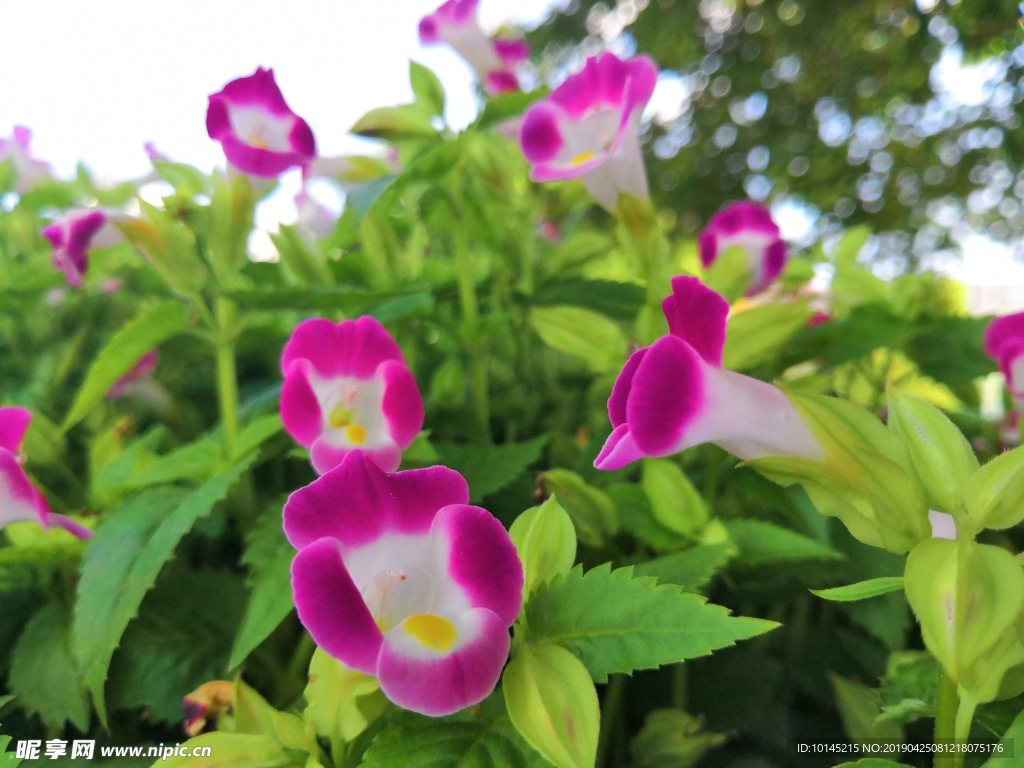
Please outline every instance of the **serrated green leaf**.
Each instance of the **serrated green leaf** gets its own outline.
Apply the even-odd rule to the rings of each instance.
[[[231,652],[228,667],[234,669],[273,632],[293,608],[290,580],[290,565],[296,551],[285,538],[282,528],[280,512],[283,504],[272,504],[265,512],[247,537],[246,548],[243,561],[249,567],[252,590],[238,634]]]
[[[145,595],[152,587],[163,565],[171,556],[180,539],[189,531],[198,519],[207,515],[255,459],[251,457],[185,495],[180,489],[159,488],[144,492],[128,501],[106,519],[98,532],[90,541],[83,558],[74,621],[75,653],[102,721],[107,721],[103,687],[112,656],[129,622],[136,614]]]
[[[115,333],[93,363],[62,426],[65,431],[77,423],[102,400],[111,387],[135,365],[141,357],[167,339],[187,330],[188,325],[183,306],[178,301],[165,301],[149,307]]]
[[[810,590],[813,594],[826,600],[842,602],[862,600],[902,590],[903,586],[903,577],[879,577],[840,587],[816,590]]]
[[[605,316],[587,309],[571,306],[555,306],[551,307],[533,307],[529,313],[529,323],[547,346],[558,351],[583,360],[592,371],[607,372],[618,369],[625,360],[627,343],[624,335],[617,324]]]
[[[698,545],[689,549],[667,555],[639,564],[635,568],[635,575],[655,577],[661,584],[673,584],[689,592],[695,592],[710,581],[713,576],[732,556],[733,549],[727,541],[718,543]]]
[[[521,443],[459,445],[448,443],[437,443],[435,447],[443,464],[459,472],[468,481],[471,501],[475,502],[505,487],[530,465],[538,460],[548,439],[546,434]]]
[[[801,560],[838,560],[844,557],[841,553],[815,540],[791,530],[763,520],[744,519],[724,521],[726,528],[739,550],[738,560],[746,565],[757,566]]]
[[[13,652],[9,684],[21,707],[39,716],[51,728],[61,730],[67,720],[82,732],[88,730],[90,711],[88,697],[72,652],[70,632],[71,617],[68,607],[52,601],[42,607],[27,624]]]
[[[182,698],[207,681],[226,677],[228,651],[239,623],[244,589],[238,576],[227,571],[208,569],[188,570],[171,568],[145,597],[137,616],[128,626],[112,659],[106,693],[110,709],[145,707],[150,720],[172,724],[182,722]]]
[[[410,84],[417,104],[424,108],[428,114],[435,116],[443,116],[445,104],[445,93],[442,85],[436,74],[426,67],[410,59]]]
[[[651,668],[709,654],[713,651],[764,633],[778,625],[774,622],[752,618],[731,616],[726,608],[708,603],[697,595],[682,592],[672,585],[660,585],[651,577],[635,577],[631,566],[612,571],[608,563],[584,573],[579,565],[566,575],[538,588],[525,611],[529,643],[554,643],[565,647],[581,659],[597,682],[604,682],[609,674]]]
[[[128,488],[139,488],[185,480],[201,483],[208,479],[219,470],[223,462],[223,451],[221,445],[210,439],[204,439],[184,446],[158,458],[154,463],[149,465],[139,474],[128,479],[125,484]]]
[[[359,768],[540,768],[544,763],[524,742],[506,716],[493,720],[485,718],[432,718],[406,713],[381,731],[365,754]]]
[[[531,297],[533,306],[567,305],[581,307],[597,312],[617,321],[632,321],[644,304],[646,297],[643,287],[638,284],[578,278],[569,278],[550,283],[540,287]]]

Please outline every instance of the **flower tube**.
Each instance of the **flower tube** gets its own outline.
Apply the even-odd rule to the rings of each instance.
[[[93,534],[90,530],[69,518],[52,512],[44,498],[30,481],[19,460],[21,444],[31,419],[31,413],[26,409],[19,407],[0,407],[0,528],[15,522],[28,521],[37,522],[47,529],[55,525],[64,529],[78,538],[88,538]]]
[[[652,96],[659,71],[653,61],[642,55],[623,61],[610,52],[588,58],[582,71],[570,77],[544,100],[533,105],[526,113],[520,135],[522,149],[531,166],[531,179],[544,182],[579,179],[598,203],[609,210],[614,209],[619,193],[627,193],[645,200],[648,196],[648,186],[637,134],[641,113]]]
[[[1006,386],[1018,407],[1024,407],[1024,312],[1021,312],[993,319],[986,329],[984,336],[984,348],[987,354],[995,360],[1004,376]]]
[[[487,510],[469,505],[466,481],[454,470],[439,466],[390,474],[381,471],[364,451],[352,451],[338,467],[291,495],[284,509],[284,531],[298,551],[292,566],[292,586],[299,617],[320,648],[351,668],[378,677],[383,694],[403,708],[437,717],[480,702],[496,686],[510,647],[509,628],[520,613],[524,572],[506,529]]]
[[[316,155],[315,139],[307,123],[289,108],[275,80],[272,69],[258,68],[254,74],[231,81],[220,92],[210,95],[206,122],[208,133],[211,138],[221,143],[228,161],[244,173],[267,178],[275,177],[292,167],[307,165]]]
[[[613,431],[594,464],[600,469],[614,470],[640,458],[666,456],[708,441],[745,460],[778,455],[796,456],[816,460],[824,458],[824,452],[805,421],[785,393],[773,385],[721,368],[728,303],[693,277],[677,277],[672,280],[673,293],[662,304],[671,332],[649,347],[636,351],[627,361],[614,386],[608,405]]]
[[[705,268],[710,267],[724,251],[731,247],[741,247],[747,256],[750,282],[747,292],[748,296],[759,293],[778,277],[786,263],[786,243],[781,240],[779,228],[772,219],[770,211],[766,207],[750,201],[739,201],[713,215],[698,240],[701,261]]]
[[[43,229],[41,233],[51,244],[53,265],[63,272],[68,283],[75,288],[81,288],[89,260],[89,251],[95,248],[106,248],[117,244],[124,240],[121,232],[113,222],[114,215],[102,210],[91,209],[71,212],[62,219]]]
[[[425,45],[446,43],[467,61],[475,71],[489,93],[494,94],[520,90],[518,80],[513,70],[516,63],[527,58],[530,52],[524,41],[516,39],[491,39],[484,32],[477,19],[477,0],[448,0],[432,13],[424,17],[419,24],[419,41]]]
[[[422,398],[398,346],[381,324],[367,316],[337,324],[324,319],[310,319],[297,326],[282,353],[281,367],[285,378],[281,396],[281,414],[286,430],[302,445],[310,449],[312,465],[321,474],[338,465],[350,451],[359,448],[385,471],[393,471],[399,466],[401,455],[420,431],[424,417]]]

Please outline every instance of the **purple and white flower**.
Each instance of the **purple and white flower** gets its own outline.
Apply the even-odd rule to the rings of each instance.
[[[0,407],[0,528],[16,522],[28,521],[37,522],[47,529],[55,525],[66,530],[77,538],[88,538],[93,534],[90,530],[65,516],[53,513],[45,499],[28,478],[20,460],[22,441],[31,419],[31,414],[27,409],[19,407]]]
[[[474,70],[490,94],[519,91],[519,83],[514,71],[515,64],[529,57],[529,49],[524,41],[517,39],[492,39],[485,34],[477,19],[477,0],[448,0],[432,13],[424,17],[419,24],[419,38],[423,45],[446,43],[466,60]]]
[[[315,139],[307,123],[289,108],[274,78],[273,69],[258,68],[253,75],[230,81],[220,92],[210,95],[206,122],[208,133],[211,138],[221,143],[228,161],[244,173],[267,178],[276,177],[290,168],[308,164],[316,155]]]
[[[285,428],[303,446],[309,448],[313,466],[321,475],[336,466],[353,450],[360,449],[384,471],[393,471],[399,466],[401,455],[420,431],[425,417],[422,398],[398,346],[381,324],[370,316],[335,324],[327,319],[310,319],[298,325],[283,350],[281,365],[285,380],[281,395],[281,414]]]
[[[467,483],[456,471],[438,466],[387,475],[363,451],[352,451],[339,466],[291,495],[284,509],[284,532],[298,551],[292,566],[292,586],[299,617],[320,648],[351,668],[377,677],[384,695],[401,707],[431,716],[446,715],[483,700],[496,686],[510,647],[509,629],[520,612],[524,572],[506,529],[485,509],[468,505]]]
[[[785,393],[773,385],[724,369],[721,362],[729,304],[719,295],[691,277],[677,277],[672,280],[673,294],[662,303],[671,333],[658,339],[651,347],[638,350],[627,361],[614,386],[607,405],[613,430],[594,464],[604,470],[618,469],[639,458],[667,456],[708,441],[745,460],[777,455],[796,456],[817,460],[824,458],[823,449],[805,421]]]
[[[70,212],[62,219],[43,229],[41,233],[52,245],[52,263],[63,272],[68,283],[75,288],[81,288],[89,260],[89,250],[110,247],[123,241],[124,237],[113,221],[116,215],[97,209],[90,209]]]
[[[16,192],[20,195],[25,194],[41,181],[52,177],[52,168],[49,163],[40,160],[32,156],[30,148],[31,132],[26,126],[14,126],[11,138],[7,139],[0,139],[0,161],[9,160],[12,164],[17,174]]]
[[[787,251],[785,242],[781,239],[779,228],[772,219],[770,211],[766,207],[750,201],[741,201],[732,204],[711,217],[707,226],[698,239],[701,261],[705,268],[710,267],[724,251],[731,247],[741,247],[746,254],[750,278],[747,294],[752,295],[760,292],[779,276],[785,266]]]
[[[641,113],[651,97],[657,80],[658,70],[654,62],[643,55],[623,60],[610,53],[588,58],[582,71],[569,77],[544,100],[533,105],[527,112],[521,129],[520,140],[524,155],[531,164],[531,179],[544,182],[580,179],[595,200],[608,210],[614,209],[619,193],[626,193],[644,199],[648,197],[648,186],[637,134]]]
[[[984,349],[989,356],[996,360],[1004,377],[1007,388],[1018,406],[1024,406],[1024,312],[994,318],[986,329],[984,337]]]

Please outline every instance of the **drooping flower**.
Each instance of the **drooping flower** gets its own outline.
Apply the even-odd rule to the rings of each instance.
[[[272,69],[258,68],[254,74],[231,81],[220,92],[210,95],[206,122],[208,133],[211,138],[221,143],[228,161],[244,173],[267,178],[278,176],[289,168],[308,164],[316,154],[315,138],[307,123],[289,108],[275,80]]]
[[[319,647],[351,668],[378,677],[383,694],[403,708],[433,716],[448,714],[481,701],[496,685],[510,647],[509,629],[521,609],[523,573],[516,551],[504,527],[487,510],[469,505],[466,481],[454,470],[438,466],[386,475],[363,451],[352,451],[340,466],[291,495],[284,509],[284,532],[298,551],[292,566],[292,586],[299,617]]]
[[[19,459],[21,444],[31,419],[31,414],[27,409],[19,407],[0,407],[0,528],[15,522],[28,521],[39,522],[45,529],[55,525],[80,538],[87,538],[93,534],[90,530],[69,518],[52,512],[47,502],[28,478]]]
[[[823,459],[822,447],[786,394],[773,385],[722,368],[722,359],[728,303],[693,277],[677,277],[672,280],[673,294],[662,303],[671,333],[658,339],[651,347],[638,350],[627,361],[614,386],[608,402],[609,415],[614,429],[594,464],[600,469],[615,470],[639,458],[666,456],[709,441],[745,460],[778,455]]]
[[[647,180],[637,134],[641,113],[652,95],[659,71],[652,60],[642,55],[624,61],[608,52],[588,59],[582,71],[569,77],[544,100],[535,104],[527,111],[521,130],[521,145],[525,156],[532,166],[531,178],[536,181],[560,181],[579,178],[599,204],[610,210],[614,208],[619,193],[627,193],[640,198],[648,198]]]
[[[124,239],[122,233],[113,222],[114,215],[96,208],[71,212],[62,219],[43,229],[41,233],[52,245],[52,264],[63,272],[68,283],[75,288],[82,287],[84,275],[88,267],[88,252],[95,248],[106,248],[117,244]]]
[[[381,324],[370,316],[335,324],[327,319],[310,319],[298,325],[283,350],[281,364],[284,380],[281,398],[281,414],[286,429],[302,446],[310,448],[312,465],[321,474],[338,465],[351,450],[362,449],[384,472],[398,469],[402,451],[410,444],[422,427],[424,416],[422,398],[398,346]]]
[[[984,348],[987,354],[995,360],[1004,376],[1006,386],[1017,405],[1024,404],[1024,312],[994,318],[986,329],[984,337]]]
[[[750,278],[747,294],[752,295],[760,292],[779,276],[785,266],[787,251],[785,242],[781,240],[779,228],[772,219],[770,211],[765,207],[751,201],[741,201],[732,204],[711,217],[707,226],[698,239],[701,262],[706,267],[711,266],[724,251],[735,246],[742,248],[746,254]]]
[[[235,692],[235,684],[229,681],[215,680],[203,684],[198,688],[185,696],[182,700],[184,715],[184,731],[190,737],[195,737],[207,731],[209,726],[215,723],[218,716],[230,709]]]
[[[448,0],[432,13],[424,17],[419,24],[419,39],[423,45],[446,43],[466,60],[472,67],[490,94],[519,91],[519,83],[514,71],[514,65],[527,58],[530,50],[522,39],[492,39],[485,34],[477,19],[477,0]]]
[[[129,396],[134,397],[158,410],[164,410],[170,406],[170,399],[166,391],[153,379],[152,375],[159,362],[159,353],[155,350],[151,350],[142,356],[128,372],[114,383],[106,393],[105,398],[111,400]]]
[[[32,156],[30,148],[31,132],[26,126],[14,126],[11,138],[7,139],[0,139],[0,161],[9,160],[12,164],[18,176],[16,190],[19,195],[24,194],[32,189],[38,182],[52,177],[52,169],[49,163],[40,160]]]

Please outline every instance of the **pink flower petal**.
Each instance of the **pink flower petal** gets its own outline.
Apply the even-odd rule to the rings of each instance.
[[[672,279],[673,294],[663,301],[662,307],[670,328],[670,333],[688,343],[707,362],[720,367],[722,363],[722,354],[726,338],[726,322],[730,306],[720,295],[703,285],[697,278],[679,276]]]

